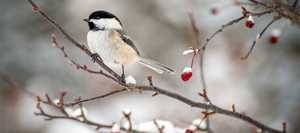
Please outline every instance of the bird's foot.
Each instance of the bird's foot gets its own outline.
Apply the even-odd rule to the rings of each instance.
[[[125,83],[125,75],[123,73],[120,78],[120,82],[123,83]]]
[[[93,53],[95,54],[92,54],[92,60],[90,61],[95,62],[98,57],[101,62],[102,60],[98,54],[97,53]]]

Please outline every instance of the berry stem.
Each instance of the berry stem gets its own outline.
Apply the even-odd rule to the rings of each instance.
[[[192,59],[191,68],[192,68],[195,56],[196,56],[196,54],[195,52]]]

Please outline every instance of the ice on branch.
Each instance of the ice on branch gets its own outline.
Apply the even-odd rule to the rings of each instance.
[[[114,124],[111,130],[111,133],[119,133],[120,131],[120,126],[118,124]]]
[[[136,80],[130,75],[129,76],[125,78],[126,84],[136,84]]]

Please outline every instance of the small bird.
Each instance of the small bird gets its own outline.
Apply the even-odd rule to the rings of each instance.
[[[138,62],[148,67],[161,74],[164,72],[167,72],[173,74],[176,72],[168,67],[162,64],[142,56],[140,54],[137,48],[133,42],[123,29],[122,23],[116,16],[109,12],[103,10],[99,10],[90,14],[89,19],[82,19],[87,22],[89,26],[89,31],[87,35],[87,40],[88,46],[93,55],[92,60],[94,63],[97,58],[104,62],[107,66],[112,67],[118,67],[122,66],[122,74],[119,82],[125,83],[124,66],[130,63]]]

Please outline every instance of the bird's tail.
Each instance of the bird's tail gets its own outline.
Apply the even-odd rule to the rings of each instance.
[[[139,63],[144,65],[148,67],[161,74],[164,72],[167,72],[171,74],[175,74],[175,71],[168,67],[162,64],[147,58],[142,56],[139,56]]]

